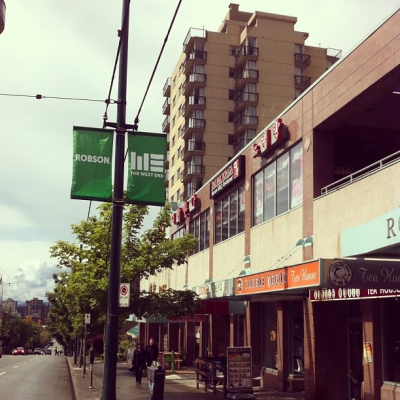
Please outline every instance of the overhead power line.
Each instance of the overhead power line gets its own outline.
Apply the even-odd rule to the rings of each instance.
[[[0,93],[0,96],[17,97],[34,98],[39,100],[44,99],[68,100],[79,101],[100,102],[102,102],[108,104],[115,104],[118,102],[115,100],[111,100],[108,98],[104,100],[96,99],[81,98],[71,97],[49,96],[45,96],[40,94],[32,95],[20,94]]]
[[[182,0],[179,0],[178,4],[168,30],[167,34],[165,38],[161,49],[155,65],[148,84],[143,98],[141,103],[136,117],[134,121],[135,126],[137,131],[138,127],[139,121],[139,116],[143,106],[145,100],[153,79],[163,52],[173,25],[179,9],[182,2]]]

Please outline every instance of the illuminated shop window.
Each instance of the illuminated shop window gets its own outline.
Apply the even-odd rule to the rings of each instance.
[[[278,158],[264,169],[254,176],[253,181],[253,226],[257,225],[262,222],[269,220],[303,203],[303,168],[302,143],[300,142],[289,151]]]
[[[215,203],[214,210],[215,208],[215,243],[218,243],[244,231],[245,204],[244,193],[244,184],[228,194],[221,200]]]

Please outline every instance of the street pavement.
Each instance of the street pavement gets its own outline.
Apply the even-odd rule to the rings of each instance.
[[[196,388],[196,375],[193,370],[183,368],[172,374],[167,369],[164,388],[164,400],[201,400],[214,400],[218,398],[210,391],[205,391],[203,386]],[[66,357],[69,367],[75,395],[75,400],[100,400],[102,395],[103,375],[103,362],[96,361],[93,365],[93,371],[90,371],[90,364],[87,363],[85,375],[82,368],[73,364],[73,357]],[[132,372],[128,371],[126,362],[119,362],[117,365],[116,396],[117,400],[149,400],[149,389],[146,377],[142,378],[142,385],[136,385],[135,378]],[[255,388],[254,397],[257,400],[304,400],[304,392],[300,393],[282,393],[270,390]]]

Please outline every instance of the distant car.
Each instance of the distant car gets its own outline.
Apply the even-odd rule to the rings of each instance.
[[[13,349],[13,354],[16,355],[23,355],[23,356],[25,355],[25,351],[23,347],[17,347],[14,351]]]
[[[33,354],[33,350],[31,349],[27,349],[25,353],[27,355],[32,355]]]
[[[49,348],[45,348],[44,351],[44,355],[51,355],[52,354],[52,350]]]
[[[42,353],[42,349],[40,348],[35,348],[33,351],[33,355],[41,355]]]

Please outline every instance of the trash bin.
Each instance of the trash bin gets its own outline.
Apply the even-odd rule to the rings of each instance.
[[[149,400],[163,400],[165,376],[165,371],[157,361],[153,361],[152,366],[147,368],[147,374],[149,389]]]

